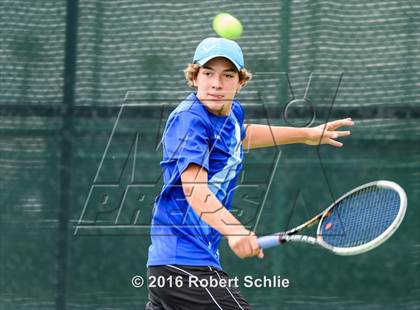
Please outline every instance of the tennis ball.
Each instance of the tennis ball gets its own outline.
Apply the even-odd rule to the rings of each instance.
[[[224,38],[232,40],[239,39],[241,35],[243,30],[241,22],[236,18],[230,14],[226,13],[220,13],[214,17],[213,22],[213,28],[216,33],[220,36]]]

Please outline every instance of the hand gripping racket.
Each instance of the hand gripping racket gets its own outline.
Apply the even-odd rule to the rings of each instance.
[[[386,241],[396,230],[402,221],[406,211],[407,199],[405,191],[395,182],[381,180],[362,185],[345,194],[333,203],[325,210],[313,218],[298,227],[282,232],[258,238],[258,245],[264,249],[288,242],[303,242],[318,245],[329,250],[338,255],[355,255],[371,250]],[[316,237],[300,234],[306,229],[312,226],[319,222]]]

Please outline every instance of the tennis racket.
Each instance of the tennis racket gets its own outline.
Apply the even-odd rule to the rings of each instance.
[[[381,180],[362,185],[345,194],[333,203],[325,210],[313,218],[298,227],[271,235],[261,237],[257,239],[260,247],[264,249],[288,242],[302,242],[317,245],[329,250],[338,255],[355,255],[371,250],[384,242],[394,233],[401,223],[405,215],[407,204],[406,192],[395,182]],[[318,225],[316,237],[304,235],[300,233],[317,223]]]

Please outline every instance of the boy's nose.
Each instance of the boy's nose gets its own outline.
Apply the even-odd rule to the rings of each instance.
[[[222,83],[220,77],[214,77],[212,80],[212,88],[214,88],[218,89],[222,87]]]

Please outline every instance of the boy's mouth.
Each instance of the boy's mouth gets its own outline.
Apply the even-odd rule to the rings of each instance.
[[[223,95],[211,94],[207,94],[211,97],[210,98],[217,100],[220,100],[224,98],[224,97]]]

